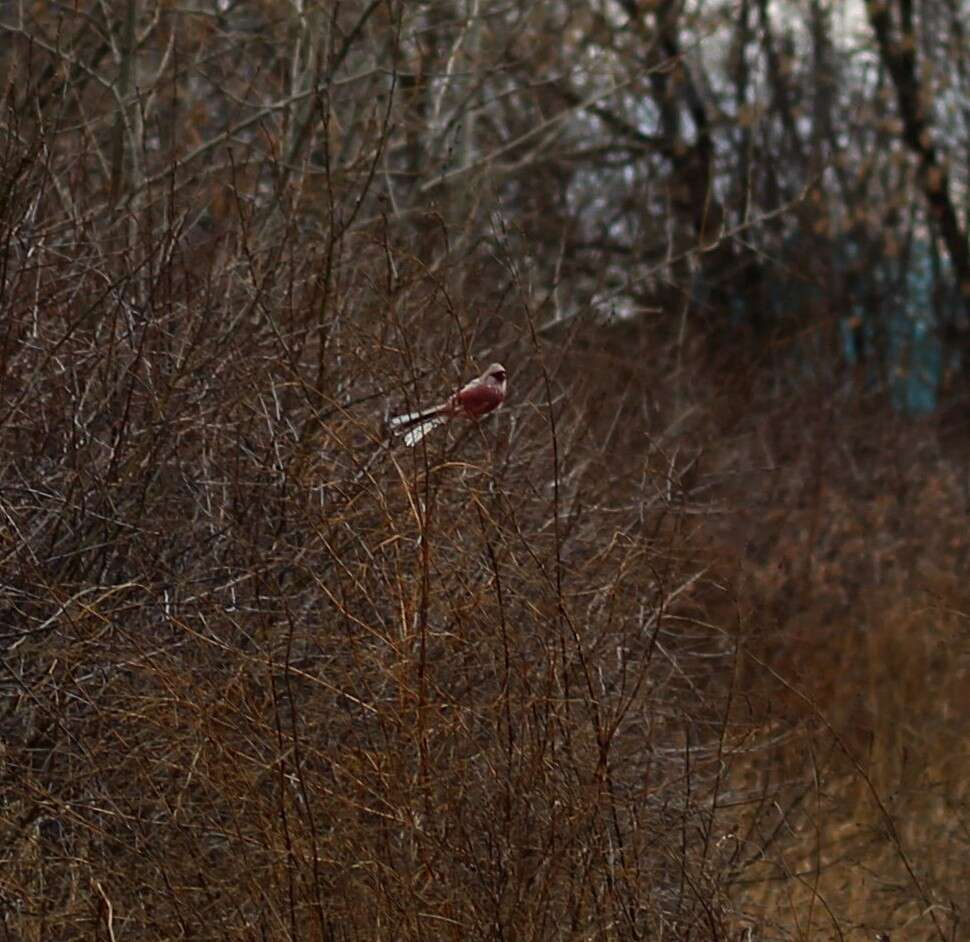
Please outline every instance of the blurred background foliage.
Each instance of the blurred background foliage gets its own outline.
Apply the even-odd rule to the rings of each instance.
[[[965,0],[607,0],[596,2],[338,0],[106,0],[0,3],[0,832],[0,925],[7,939],[777,939],[962,938],[970,860],[968,789],[968,504],[970,51]],[[381,417],[442,395],[495,359],[511,370],[511,400],[496,420],[442,434],[412,454],[383,436]]]

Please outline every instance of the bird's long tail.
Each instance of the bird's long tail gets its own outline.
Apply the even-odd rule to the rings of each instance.
[[[388,420],[388,427],[392,433],[404,435],[404,444],[410,447],[414,446],[427,434],[432,430],[447,421],[447,416],[442,414],[441,406],[423,411],[408,413],[393,417]]]
[[[404,433],[404,442],[408,447],[412,447],[422,440],[430,431],[446,422],[447,418],[441,415],[433,415],[415,424]]]

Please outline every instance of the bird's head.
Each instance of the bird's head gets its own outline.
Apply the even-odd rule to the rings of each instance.
[[[505,387],[507,379],[507,371],[500,363],[492,363],[485,372],[485,379],[503,387]]]

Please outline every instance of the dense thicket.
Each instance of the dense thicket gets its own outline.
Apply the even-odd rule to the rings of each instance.
[[[317,3],[109,1],[85,4],[9,4],[0,9],[0,788],[0,926],[7,939],[857,939],[899,929],[907,938],[960,939],[968,868],[968,648],[966,428],[968,61],[963,0],[530,3],[460,0]],[[508,406],[483,424],[448,427],[412,451],[384,434],[385,415],[439,397],[495,359],[512,375]]]

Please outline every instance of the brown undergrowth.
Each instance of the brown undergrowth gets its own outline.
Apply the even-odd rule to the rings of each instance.
[[[855,939],[892,929],[910,938],[960,938],[966,863],[966,472],[925,427],[858,404],[842,389],[760,390],[761,371],[715,372],[694,324],[643,318],[554,320],[506,232],[464,240],[430,202],[418,221],[372,192],[391,133],[390,109],[363,113],[351,95],[344,111],[368,127],[367,147],[325,121],[341,83],[319,90],[309,111],[247,111],[252,85],[285,72],[278,61],[249,75],[230,67],[241,38],[261,50],[244,21],[206,71],[172,72],[173,88],[134,100],[126,77],[92,79],[103,46],[90,23],[71,21],[78,34],[23,47],[5,109],[0,164],[0,930],[6,939]],[[482,425],[448,428],[411,451],[384,435],[383,416],[437,398],[496,358],[511,370],[509,405]],[[220,108],[184,115],[176,93],[212,79]],[[371,5],[334,53],[335,70],[367,27]],[[146,49],[159,77],[181,45]],[[302,103],[271,83],[265,101]],[[214,22],[191,20],[206,43]]]
[[[734,559],[736,619],[745,650],[737,721],[770,731],[763,755],[736,765],[738,788],[775,793],[771,827],[742,830],[753,865],[738,883],[739,892],[785,938],[866,939],[883,930],[907,939],[959,938],[962,934],[961,887],[967,880],[967,683],[970,600],[960,575],[967,567],[966,477],[959,461],[941,447],[936,424],[883,415],[877,419],[848,403],[834,423],[831,410],[794,424],[790,412],[749,423],[730,460],[734,468],[759,469],[730,483],[735,515],[722,525],[717,555],[723,565]]]

